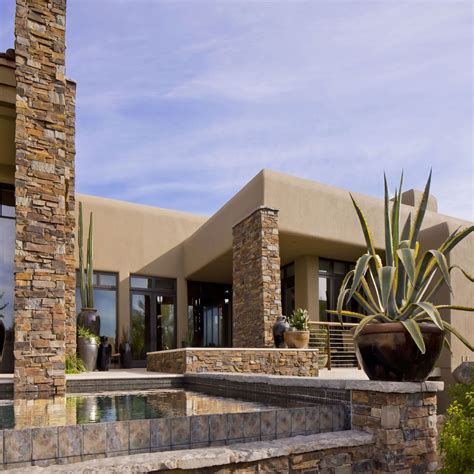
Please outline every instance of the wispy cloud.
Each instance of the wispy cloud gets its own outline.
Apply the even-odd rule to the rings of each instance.
[[[374,195],[380,195],[383,170],[396,178],[404,167],[408,187],[421,187],[431,166],[434,170],[433,194],[437,195],[441,212],[473,220],[473,13],[471,1],[316,1],[252,1],[68,0],[68,75],[78,81],[77,116],[77,151],[78,191],[202,213],[212,213],[264,166]]]

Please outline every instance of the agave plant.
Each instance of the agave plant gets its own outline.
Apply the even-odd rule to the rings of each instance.
[[[454,305],[436,305],[431,302],[432,298],[445,283],[452,293],[450,273],[455,268],[459,270],[472,282],[474,278],[457,265],[448,266],[447,257],[452,249],[474,231],[474,226],[456,229],[442,244],[438,249],[433,249],[420,253],[418,237],[426,211],[431,181],[431,171],[413,221],[410,213],[404,225],[400,228],[400,213],[403,173],[400,180],[400,184],[391,203],[389,196],[386,177],[384,176],[385,265],[375,249],[371,232],[363,213],[353,196],[351,198],[361,225],[368,252],[359,258],[354,269],[345,276],[338,297],[336,310],[328,313],[337,314],[342,325],[342,315],[350,316],[359,319],[359,324],[354,333],[355,338],[368,323],[400,322],[404,326],[416,344],[421,353],[425,354],[425,345],[419,324],[429,322],[434,323],[440,330],[451,332],[473,351],[474,346],[450,324],[441,318],[439,310],[448,309],[474,312],[474,308]],[[344,309],[353,298],[357,303],[363,312],[355,312]],[[445,336],[445,341],[449,348],[449,341]]]
[[[90,214],[89,233],[87,243],[87,259],[86,268],[84,268],[83,241],[83,220],[82,201],[79,204],[79,228],[78,232],[79,260],[80,295],[82,308],[94,308],[93,279],[93,266],[92,262],[93,252],[92,246],[93,230],[93,220],[92,211]]]

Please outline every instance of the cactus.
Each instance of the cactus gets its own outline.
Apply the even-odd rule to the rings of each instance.
[[[82,308],[94,308],[93,281],[93,251],[92,247],[93,231],[93,216],[91,211],[90,215],[89,230],[87,244],[87,259],[86,268],[84,268],[84,254],[83,249],[84,245],[83,236],[83,220],[82,201],[79,204],[79,225],[78,234],[79,256],[79,261],[80,295]]]

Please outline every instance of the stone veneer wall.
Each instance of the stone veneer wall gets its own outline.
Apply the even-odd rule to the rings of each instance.
[[[70,249],[66,241],[66,177],[68,167],[66,135],[65,27],[66,0],[41,1],[37,0],[17,0],[15,23],[16,79],[17,86],[16,105],[16,171],[15,175],[16,203],[15,294],[15,393],[30,392],[62,393],[65,389],[65,289],[67,274],[65,253]]]
[[[281,293],[278,218],[278,210],[263,207],[256,210],[247,217],[233,227],[233,347],[273,347],[272,327],[276,317],[281,314]]]
[[[67,80],[66,83],[66,154],[65,179],[66,216],[65,233],[65,239],[66,251],[65,255],[66,267],[65,294],[66,330],[66,353],[73,355],[76,351],[76,273],[75,240],[76,217],[75,208],[75,108],[76,85],[73,81]]]
[[[229,373],[250,373],[295,376],[318,376],[318,361],[319,353],[317,349],[241,349],[232,349],[218,348],[214,349],[188,348],[147,353],[147,371],[182,374],[187,373],[224,372]]]
[[[432,473],[437,471],[438,467],[437,440],[437,401],[436,392],[429,392],[425,391],[422,383],[416,393],[384,393],[365,390],[352,390],[352,429],[368,432],[375,435],[374,463],[378,473],[401,472]],[[385,383],[388,389],[391,383]]]

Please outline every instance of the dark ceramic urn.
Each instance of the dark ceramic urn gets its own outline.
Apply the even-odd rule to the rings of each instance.
[[[378,324],[367,324],[356,338],[356,351],[358,360],[370,380],[391,381],[409,381],[420,382],[426,380],[433,369],[440,355],[445,334],[437,326],[428,323],[419,325],[427,351],[423,355],[405,328],[401,323],[380,323]]]
[[[103,336],[100,338],[101,342],[99,348],[97,360],[97,369],[100,371],[108,371],[110,364],[112,352],[112,348],[107,336]]]
[[[291,328],[286,320],[286,316],[277,316],[277,320],[274,324],[272,329],[275,347],[278,348],[286,348],[287,346],[284,339],[284,333]]]
[[[122,342],[119,347],[121,367],[127,369],[131,368],[132,364],[132,348],[130,343],[128,342]]]

